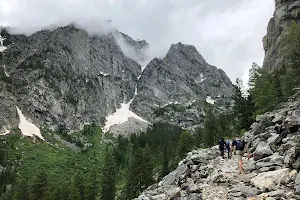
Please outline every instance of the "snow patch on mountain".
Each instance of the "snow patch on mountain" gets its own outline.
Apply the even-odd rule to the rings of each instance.
[[[2,52],[8,48],[4,46],[3,45],[3,41],[6,39],[4,38],[0,35],[0,52]]]
[[[175,105],[181,104],[180,103],[176,101],[174,102],[169,102],[163,105],[162,107],[165,107],[172,104]]]
[[[200,73],[200,74],[195,80],[194,79],[195,83],[199,84],[204,83],[202,82],[206,79],[203,74],[204,73]]]
[[[7,77],[9,77],[9,75],[6,69],[6,66],[4,64],[3,69],[4,67],[4,72]]]
[[[106,73],[105,73],[101,71],[100,72],[98,75],[99,77],[101,75],[105,77],[111,75]]]
[[[200,76],[200,83],[202,83],[206,78],[205,79],[203,73],[201,73]]]
[[[212,96],[207,96],[206,101],[207,103],[211,104],[215,104],[216,100],[214,100],[210,97]]]
[[[120,108],[116,110],[116,112],[106,117],[106,123],[103,129],[104,134],[105,133],[109,131],[110,127],[116,124],[122,124],[124,123],[131,117],[146,123],[150,123],[149,122],[140,117],[131,111],[130,110],[129,108],[131,103],[132,103],[133,99],[126,103],[122,103]]]
[[[18,107],[16,107],[19,117],[20,121],[19,126],[18,126],[21,131],[23,135],[31,137],[36,136],[43,140],[45,140],[41,133],[39,128],[27,120],[21,111]]]
[[[138,93],[137,88],[137,86],[136,84],[134,95],[135,93],[135,97]],[[132,100],[133,102],[133,99]]]

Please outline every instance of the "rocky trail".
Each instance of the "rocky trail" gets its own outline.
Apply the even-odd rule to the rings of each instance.
[[[220,176],[224,176],[223,180],[219,180],[225,183],[219,183],[221,184],[215,183],[211,183],[206,187],[203,188],[202,193],[202,197],[203,199],[212,200],[217,199],[224,200],[228,199],[229,184],[227,183],[231,183],[238,179],[241,175],[238,175],[237,159],[235,155],[232,159],[223,159],[219,157],[214,160],[212,165],[214,170],[211,174],[216,174],[216,177]],[[244,161],[246,161],[245,158]]]
[[[249,150],[253,157],[249,159],[245,156],[242,158],[246,175],[239,174],[237,157],[234,154],[232,159],[221,159],[217,146],[207,149],[194,150],[188,153],[186,158],[178,163],[177,169],[165,176],[162,181],[147,188],[137,199],[138,200],[206,200],[289,200],[295,200],[300,199],[300,162],[300,100],[287,103],[277,110],[257,117],[257,122],[251,125],[251,130],[245,133],[242,138],[250,144]],[[279,125],[282,128],[278,129]]]

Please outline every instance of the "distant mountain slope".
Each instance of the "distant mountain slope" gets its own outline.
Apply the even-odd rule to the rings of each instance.
[[[17,111],[17,106],[23,114],[27,121],[41,128],[46,128],[69,132],[80,129],[86,124],[96,123],[102,125],[104,131],[110,131],[119,134],[128,134],[145,130],[151,123],[160,120],[178,124],[185,128],[194,129],[202,124],[204,114],[204,106],[205,102],[216,105],[224,110],[230,106],[233,87],[231,82],[224,71],[208,64],[198,52],[194,46],[181,44],[173,44],[163,60],[155,59],[148,64],[143,72],[140,63],[144,63],[148,59],[146,54],[149,44],[144,40],[135,40],[127,35],[116,30],[100,35],[91,35],[73,25],[50,30],[45,30],[37,32],[30,36],[9,34],[4,28],[1,33],[5,40],[1,39],[0,78],[0,99],[0,133],[6,133],[10,129],[18,126],[20,121]],[[167,110],[161,115],[157,115],[156,110],[160,106]],[[174,110],[165,107],[173,104],[183,108]]]
[[[224,71],[208,64],[194,46],[180,43],[172,45],[164,60],[156,59],[152,60],[143,72],[141,77],[138,82],[138,88],[136,97],[131,105],[132,110],[150,121],[160,120],[171,121],[186,128],[190,128],[195,125],[199,126],[203,120],[204,114],[203,104],[206,100],[209,103],[215,103],[219,106],[229,107],[231,101],[231,97],[233,93],[233,86],[230,80]],[[172,112],[171,114],[167,111],[165,117],[163,114],[157,119],[153,112],[160,107],[165,107],[172,104],[180,110],[179,112]]]
[[[141,68],[138,63],[124,55],[120,47],[111,33],[101,36],[91,36],[85,31],[78,29],[73,26],[68,26],[55,29],[54,31],[40,31],[28,37],[21,35],[10,35],[3,31],[2,34],[10,44],[8,48],[2,52],[1,61],[1,67],[2,73],[1,83],[11,90],[9,92],[1,89],[1,97],[7,100],[0,102],[1,107],[5,111],[1,113],[1,130],[8,129],[16,124],[16,106],[18,106],[22,112],[39,126],[68,131],[81,128],[85,123],[104,123],[106,115],[113,112],[119,107],[121,103],[126,102],[134,96],[134,92],[136,87],[137,79],[141,74]],[[139,44],[139,49],[143,46]],[[6,120],[13,117],[14,119]]]

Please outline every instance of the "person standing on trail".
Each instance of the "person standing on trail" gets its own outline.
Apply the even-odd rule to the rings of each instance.
[[[225,147],[225,143],[224,138],[221,138],[219,141],[219,148],[221,156],[224,160],[225,156],[224,158]]]
[[[245,141],[240,139],[241,138],[235,138],[237,139],[232,142],[232,151],[233,149],[236,153],[238,160],[238,166],[241,174],[245,174],[244,171],[242,158],[245,152],[245,146],[246,148],[247,153],[248,151],[246,146],[246,142]]]
[[[232,158],[231,157],[231,152],[230,141],[227,139],[225,143],[227,152],[228,154],[228,159]]]

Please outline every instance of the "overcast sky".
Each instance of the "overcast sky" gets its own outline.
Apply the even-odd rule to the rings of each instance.
[[[0,0],[0,25],[17,27],[23,32],[29,33],[53,24],[66,24],[72,22],[76,22],[92,24],[90,28],[96,28],[97,21],[111,19],[114,25],[121,31],[126,33],[135,39],[145,39],[150,45],[155,56],[161,57],[165,55],[171,44],[179,42],[195,45],[198,50],[204,57],[208,63],[223,69],[233,81],[238,77],[247,80],[248,71],[253,61],[261,65],[263,60],[264,54],[262,42],[262,38],[266,33],[267,24],[274,11],[274,0]]]

